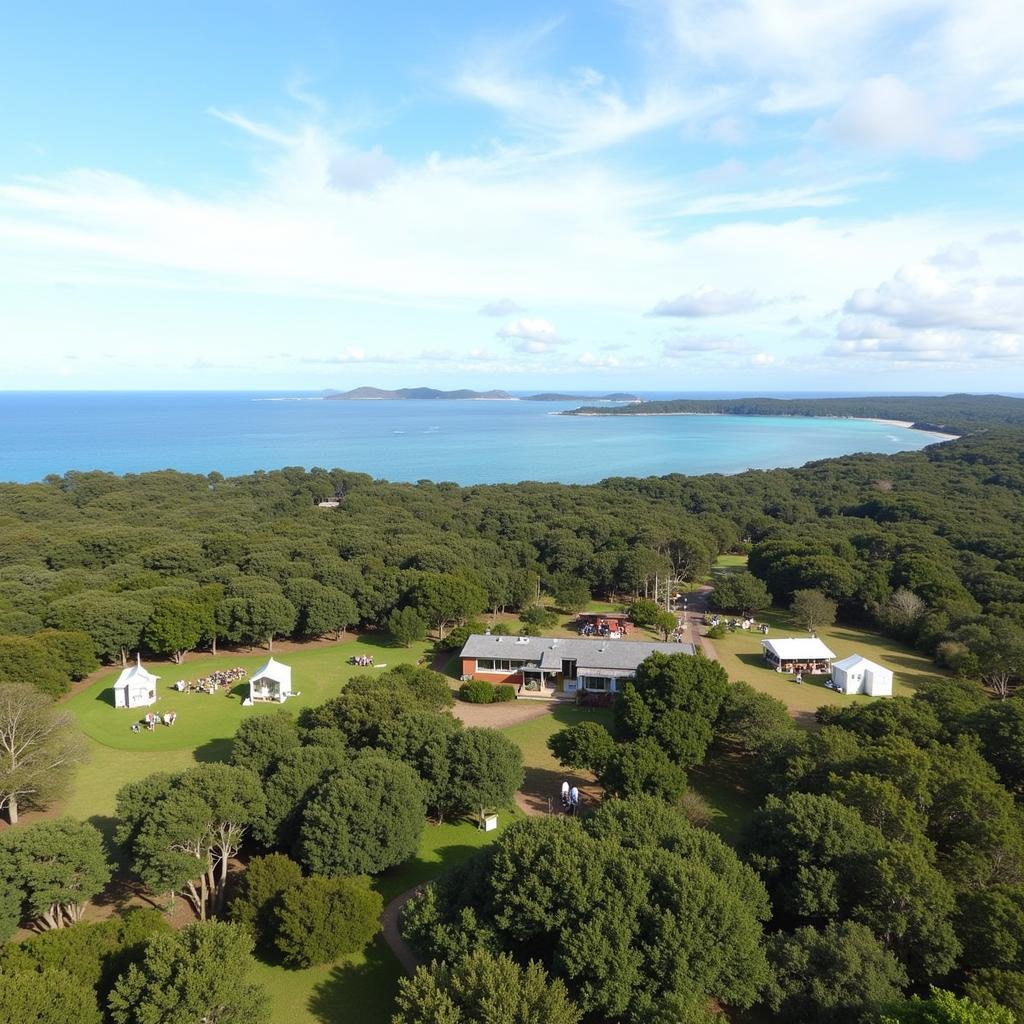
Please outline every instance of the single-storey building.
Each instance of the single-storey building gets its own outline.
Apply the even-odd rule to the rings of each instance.
[[[480,678],[491,682],[517,685],[525,696],[550,697],[558,693],[571,694],[581,690],[593,693],[617,693],[626,681],[634,677],[638,666],[652,653],[694,655],[695,649],[691,643],[664,643],[582,638],[521,637],[473,634],[469,637],[461,653],[463,679]]]
[[[116,708],[136,708],[152,705],[157,700],[156,685],[159,678],[148,671],[141,664],[141,659],[138,655],[136,665],[123,669],[114,685],[114,702]]]
[[[761,643],[767,663],[778,672],[818,674],[829,674],[836,655],[819,638],[781,638],[773,640],[762,640]]]
[[[249,701],[272,701],[282,703],[292,694],[291,667],[270,658],[249,680]]]
[[[893,672],[861,656],[855,654],[832,664],[832,687],[842,694],[865,694],[871,696],[892,696]]]

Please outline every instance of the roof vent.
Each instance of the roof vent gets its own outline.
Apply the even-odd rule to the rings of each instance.
[[[525,644],[529,643],[530,638],[525,636],[521,636],[516,638],[516,642],[519,644]]]

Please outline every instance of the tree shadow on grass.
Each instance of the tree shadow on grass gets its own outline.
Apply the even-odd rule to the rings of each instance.
[[[196,747],[193,752],[193,756],[196,761],[205,763],[216,762],[227,762],[230,758],[234,739],[230,737],[217,737],[209,740]]]
[[[315,986],[308,1002],[308,1009],[313,1016],[324,1024],[364,1024],[369,1021],[384,1021],[390,1018],[401,972],[396,960],[379,936],[368,949],[363,963],[341,963],[332,967],[327,978]]]
[[[552,813],[561,813],[561,786],[563,781],[568,782],[570,787],[576,786],[581,792],[582,809],[591,808],[600,802],[602,791],[591,775],[570,769],[559,770],[529,767],[525,771],[525,777],[521,791],[523,804],[528,813],[538,815]]]
[[[375,887],[381,894],[386,903],[408,890],[433,880],[474,855],[480,847],[468,844],[451,844],[446,846],[436,848],[433,852],[436,856],[426,859],[417,856],[381,874],[375,881]]]

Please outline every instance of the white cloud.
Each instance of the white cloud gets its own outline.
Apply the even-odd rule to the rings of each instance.
[[[502,317],[523,311],[523,307],[508,297],[504,297],[499,299],[488,302],[481,306],[477,312],[481,315],[491,317]]]
[[[928,262],[935,266],[954,269],[968,269],[978,266],[980,261],[977,251],[959,242],[955,242],[929,257]]]
[[[775,356],[769,353],[763,352],[759,352],[751,355],[750,360],[751,365],[759,367],[764,367],[772,365],[776,362]]]
[[[615,356],[598,356],[588,350],[580,355],[577,361],[578,365],[591,368],[600,369],[612,369],[622,367],[623,363],[621,359]],[[630,360],[630,366],[634,367],[643,364]]]
[[[544,318],[518,318],[502,326],[496,333],[500,338],[518,341],[517,350],[534,354],[544,354],[568,343],[561,337],[553,325]]]
[[[748,135],[747,130],[737,117],[729,115],[717,118],[710,123],[708,130],[709,136],[715,141],[724,145],[733,146],[740,146],[747,142]]]
[[[729,315],[748,312],[764,304],[756,298],[754,291],[728,292],[713,288],[702,288],[695,293],[681,294],[674,299],[660,301],[645,315],[652,317],[673,317],[696,318]]]
[[[939,327],[960,328],[983,331],[1024,330],[1024,288],[1012,284],[1001,286],[994,283],[955,280],[930,264],[903,268],[892,279],[873,288],[858,288],[845,303],[844,312],[854,317],[874,316],[900,327],[909,329]]]
[[[950,116],[921,92],[912,88],[895,76],[888,74],[865,80],[856,87],[829,123],[830,130],[843,141],[889,152],[915,151],[955,159],[964,159],[975,154],[976,145],[968,132],[949,123]]]
[[[979,359],[1017,359],[1024,351],[1024,283],[998,279],[991,281],[960,280],[931,263],[903,268],[892,279],[872,288],[860,288],[852,294],[844,306],[844,315],[837,327],[837,342],[825,351],[834,356],[861,356],[867,354],[883,354],[905,361],[961,363]]]
[[[713,335],[699,335],[681,334],[666,340],[663,346],[663,354],[668,358],[676,358],[685,357],[696,352],[742,352],[746,347],[738,338]]]
[[[984,240],[985,244],[990,245],[1019,245],[1024,244],[1024,233],[1019,229],[1008,229],[989,234]]]
[[[374,146],[369,150],[342,154],[332,160],[329,166],[329,181],[333,187],[344,192],[370,191],[394,173],[396,165],[394,160],[384,153],[380,146]]]

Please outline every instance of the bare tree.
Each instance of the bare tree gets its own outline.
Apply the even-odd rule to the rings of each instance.
[[[56,711],[48,697],[29,684],[0,683],[0,812],[6,810],[11,824],[18,824],[20,805],[43,806],[61,792],[73,768],[86,759],[85,741],[70,713]]]

